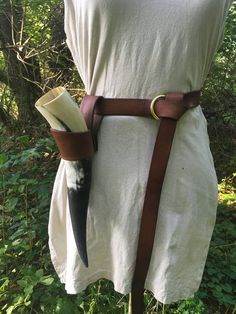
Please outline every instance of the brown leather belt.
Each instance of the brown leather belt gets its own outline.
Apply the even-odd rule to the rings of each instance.
[[[196,91],[188,93],[173,92],[158,96],[152,100],[138,99],[112,99],[94,96],[85,96],[80,107],[84,115],[88,127],[91,131],[94,141],[95,148],[97,146],[96,135],[103,116],[112,115],[123,115],[149,117],[157,120],[161,119],[156,139],[149,171],[146,191],[141,219],[136,261],[132,283],[131,298],[131,302],[132,314],[142,314],[144,310],[143,294],[144,290],[145,282],[151,258],[154,240],[162,187],[174,136],[177,122],[188,109],[198,106],[200,97],[200,91]],[[61,154],[70,155],[70,151],[64,147],[75,147],[75,137],[71,141],[67,138],[65,141],[67,145],[62,145]],[[87,150],[81,146],[78,150],[78,158],[81,153]],[[75,148],[72,153],[76,156]],[[78,133],[78,142],[81,136]],[[91,146],[87,149],[91,150]]]
[[[155,144],[150,167],[141,220],[136,262],[132,284],[131,301],[132,314],[140,314],[144,312],[143,296],[145,281],[150,263],[155,234],[158,211],[162,187],[176,126],[177,121],[188,109],[196,107],[199,103],[200,95],[200,91],[185,94],[180,92],[172,93],[155,97],[152,101],[139,99],[113,99],[91,96],[85,96],[81,105],[81,109],[84,115],[89,128],[95,134],[101,121],[101,116],[112,115],[123,115],[151,117],[156,119],[160,119],[160,124]]]

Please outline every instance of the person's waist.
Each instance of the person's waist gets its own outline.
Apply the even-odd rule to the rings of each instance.
[[[165,117],[171,117],[178,120],[178,108],[183,107],[189,109],[199,106],[200,95],[200,91],[195,91],[184,94],[179,107],[177,102],[173,104],[173,96],[170,102],[167,95],[158,95],[152,99],[118,98],[110,98],[91,96],[84,96],[86,97],[97,97],[94,113],[98,115],[105,116],[132,116],[151,117],[157,119]],[[177,91],[176,93],[172,93],[172,95],[176,95],[176,100],[179,94]],[[171,112],[171,115],[168,113]]]

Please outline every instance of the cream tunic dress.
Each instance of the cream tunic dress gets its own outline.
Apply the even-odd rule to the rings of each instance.
[[[67,42],[88,94],[125,98],[152,98],[159,94],[174,91],[188,92],[201,89],[209,70],[212,59],[222,40],[225,19],[232,0],[65,0],[65,27]],[[150,162],[159,122],[148,118],[128,116],[110,116],[103,119],[99,134],[99,149],[93,160],[93,173],[88,215],[87,237],[89,268],[84,267],[78,254],[74,240],[68,208],[65,169],[63,160],[59,167],[55,181],[51,204],[49,223],[49,242],[52,261],[62,283],[69,294],[79,293],[91,283],[100,278],[105,278],[113,281],[115,290],[124,294],[129,293],[134,269],[141,214]],[[156,299],[164,303],[170,303],[193,296],[200,284],[215,221],[217,202],[217,180],[209,144],[206,121],[200,107],[185,112],[178,124],[162,191],[157,228],[151,262],[145,285],[145,288],[153,292]]]

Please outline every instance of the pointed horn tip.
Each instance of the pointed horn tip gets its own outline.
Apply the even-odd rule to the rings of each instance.
[[[86,257],[82,259],[81,257],[83,263],[86,268],[88,268],[88,258]]]
[[[88,257],[86,247],[84,250],[78,249],[78,252],[81,259],[85,267],[88,268]]]

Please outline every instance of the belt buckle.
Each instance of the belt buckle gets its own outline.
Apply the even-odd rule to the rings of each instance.
[[[154,106],[157,101],[162,98],[164,98],[167,96],[165,95],[158,95],[152,99],[150,106],[150,111],[152,116],[155,120],[159,120],[159,118],[155,112]]]

